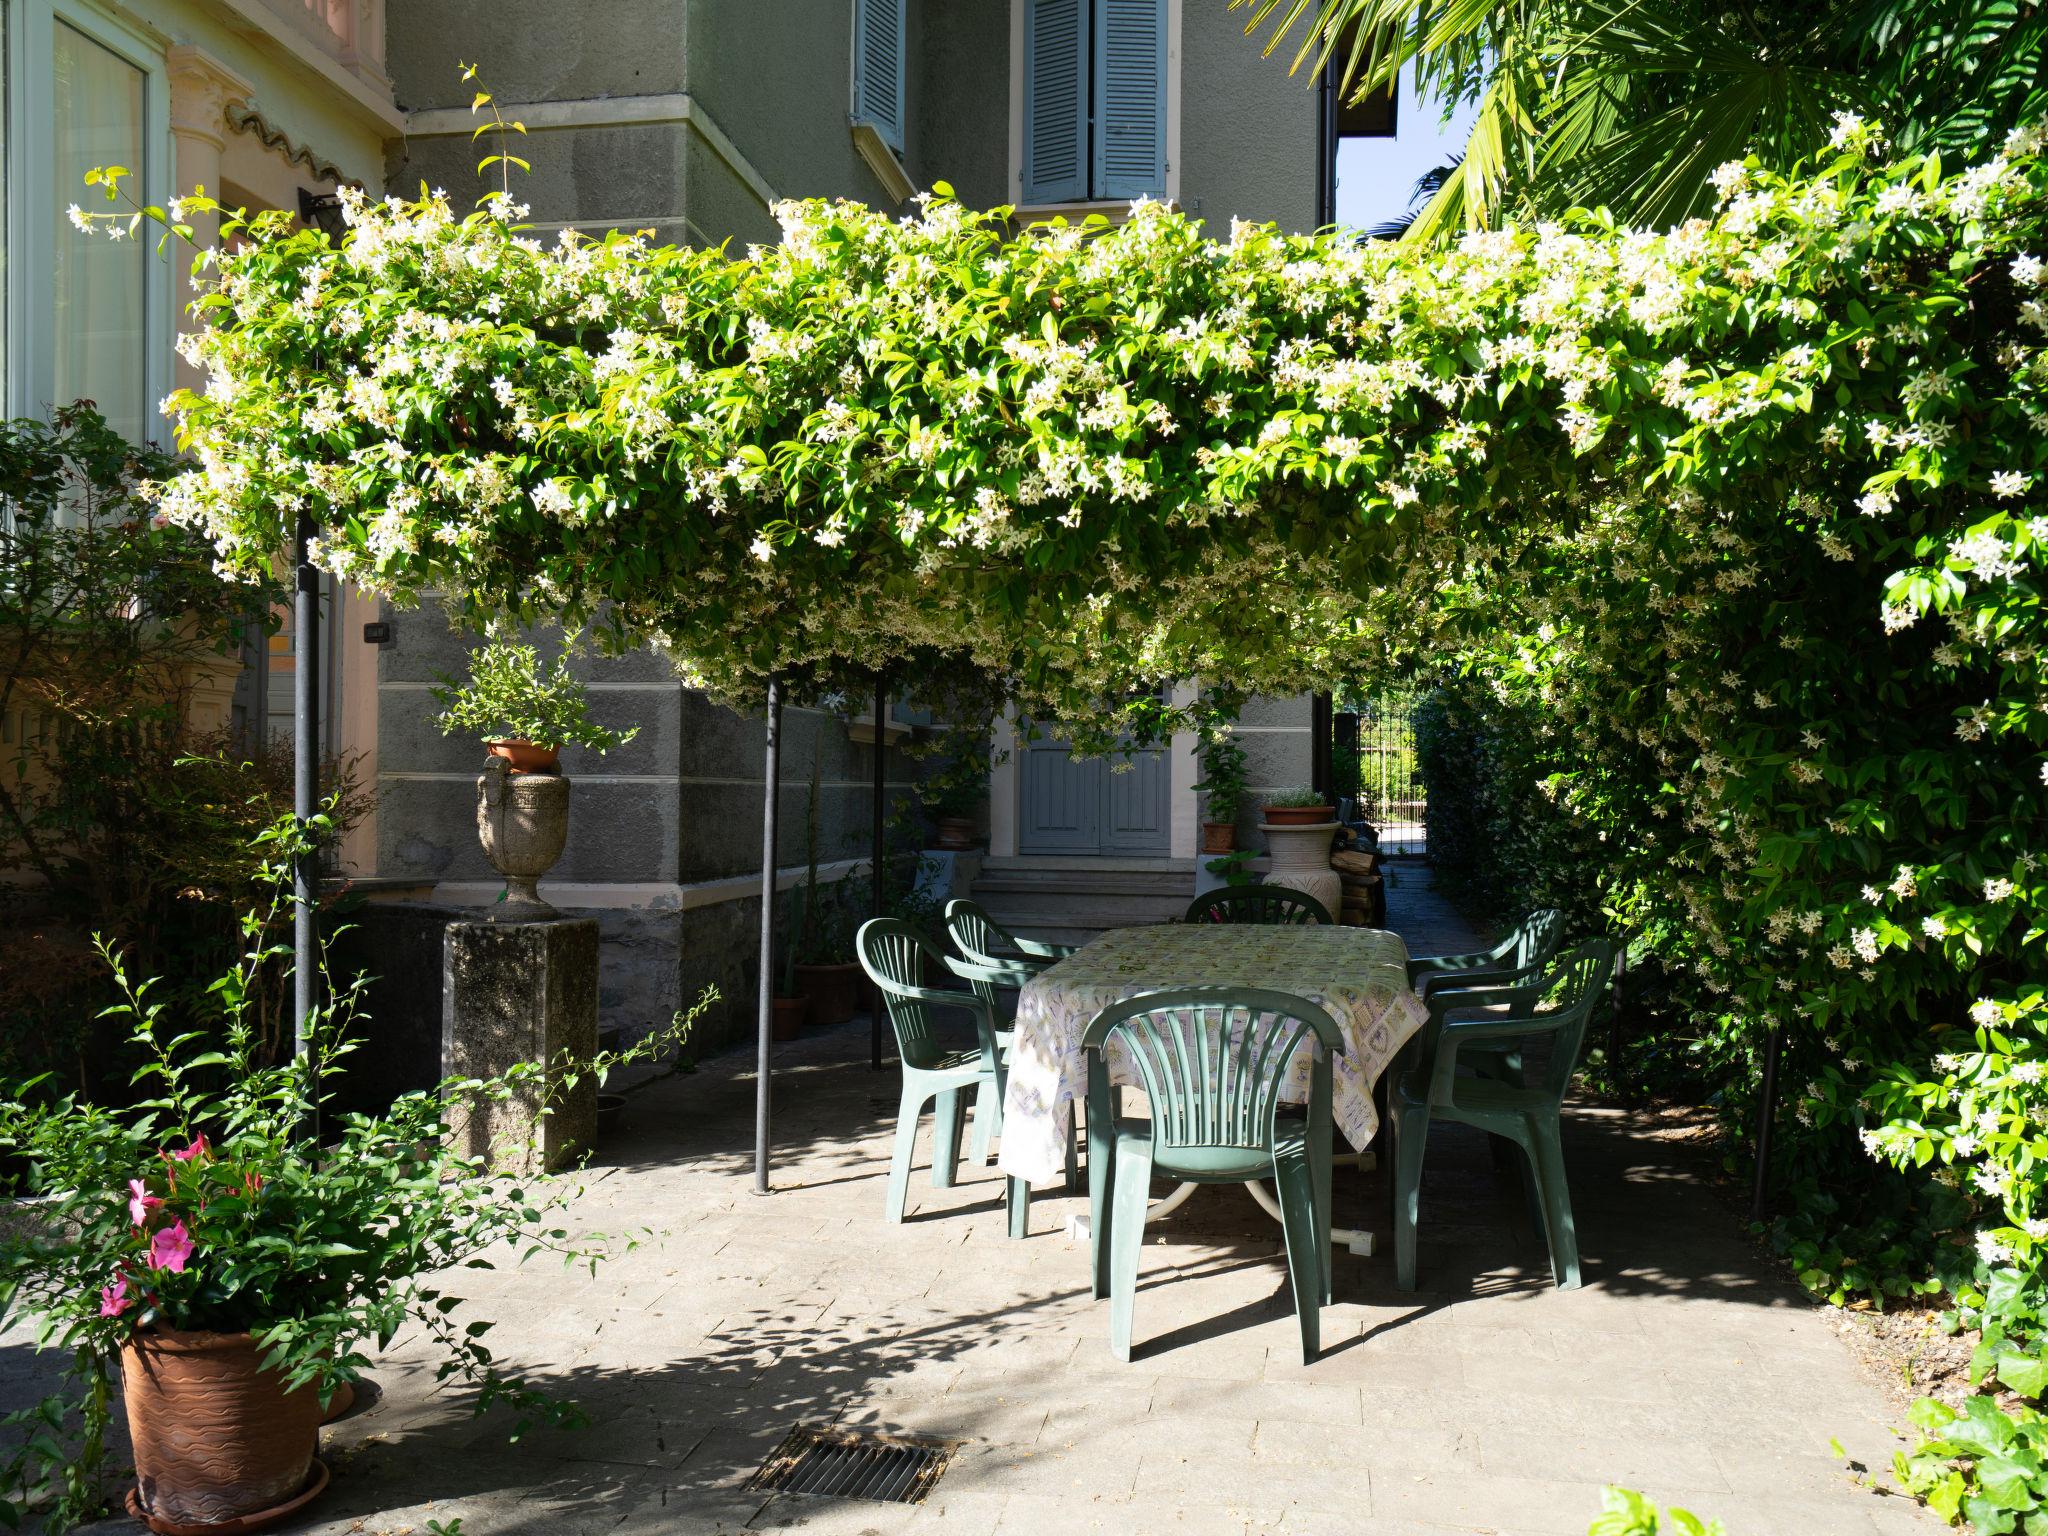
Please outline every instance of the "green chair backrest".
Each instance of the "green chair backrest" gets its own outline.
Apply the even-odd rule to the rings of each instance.
[[[856,933],[856,952],[864,971],[881,992],[903,1063],[921,1069],[933,1067],[947,1054],[940,1044],[933,1022],[933,1008],[944,1004],[943,994],[924,985],[927,958],[937,968],[946,957],[913,926],[899,919],[883,918],[866,920]]]
[[[947,934],[966,959],[979,964],[1006,963],[1015,959],[1019,952],[1016,937],[997,924],[985,909],[970,899],[953,899],[947,903],[944,914]]]
[[[1318,1049],[1312,1089],[1328,1114],[1330,1056],[1345,1049],[1339,1025],[1325,1009],[1301,997],[1279,991],[1231,987],[1187,987],[1143,994],[1103,1009],[1082,1033],[1083,1050],[1105,1053],[1114,1041],[1130,1056],[1150,1105],[1154,1157],[1162,1167],[1213,1171],[1271,1155],[1280,1094],[1289,1064],[1305,1044]]]
[[[1332,924],[1328,910],[1314,897],[1286,886],[1256,884],[1247,886],[1221,887],[1196,897],[1184,913],[1184,923],[1235,923],[1276,925]]]
[[[1511,962],[1517,968],[1539,964],[1549,959],[1556,951],[1564,933],[1564,915],[1559,909],[1547,908],[1531,912],[1517,928]]]

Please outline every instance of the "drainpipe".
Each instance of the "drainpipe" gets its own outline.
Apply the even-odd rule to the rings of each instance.
[[[766,700],[759,970],[758,975],[756,1124],[754,1194],[765,1195],[770,1192],[768,1167],[771,1109],[771,1071],[774,953],[782,699],[780,677],[770,674]]]
[[[294,624],[294,816],[300,847],[293,860],[294,927],[293,993],[295,1054],[303,1060],[312,1050],[320,1001],[319,948],[317,921],[319,853],[311,844],[313,818],[318,814],[320,747],[320,572],[309,555],[315,527],[309,510],[298,513],[294,541],[295,593]],[[311,1131],[318,1135],[318,1115],[316,1090]]]

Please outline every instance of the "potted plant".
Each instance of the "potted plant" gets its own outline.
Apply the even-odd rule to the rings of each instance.
[[[953,758],[919,785],[919,797],[933,824],[935,848],[958,851],[971,850],[979,844],[974,817],[986,795],[990,769],[986,757],[963,753]]]
[[[1197,749],[1203,777],[1193,788],[1207,796],[1202,827],[1201,851],[1206,854],[1228,854],[1235,846],[1236,824],[1246,787],[1246,755],[1243,748],[1229,736],[1227,728],[1202,742]]]
[[[1292,827],[1318,825],[1333,821],[1335,808],[1326,796],[1307,788],[1285,788],[1267,796],[1264,807],[1264,819],[1268,826]]]
[[[445,674],[431,693],[443,710],[434,721],[444,734],[478,734],[490,756],[478,781],[478,829],[485,856],[507,884],[494,918],[515,920],[551,916],[554,909],[540,898],[536,884],[558,860],[566,843],[571,785],[558,766],[561,747],[573,744],[601,754],[632,741],[638,727],[614,733],[589,719],[587,690],[570,670],[567,650],[548,668],[533,645],[491,642],[473,655],[469,682],[459,685]]]
[[[150,982],[131,987],[114,947],[98,941],[124,1002],[109,1012],[130,1021],[143,1102],[117,1111],[30,1083],[0,1094],[0,1145],[16,1202],[0,1242],[0,1324],[33,1319],[39,1346],[67,1350],[77,1391],[21,1416],[36,1423],[0,1469],[0,1520],[12,1527],[31,1508],[58,1530],[101,1513],[116,1362],[135,1463],[128,1510],[155,1530],[253,1529],[310,1501],[327,1480],[314,1452],[323,1411],[405,1323],[415,1323],[450,1356],[442,1374],[463,1374],[481,1389],[479,1408],[506,1402],[530,1418],[573,1424],[580,1416],[507,1375],[480,1341],[489,1321],[464,1322],[434,1276],[461,1266],[492,1268],[496,1254],[547,1251],[594,1263],[611,1245],[604,1237],[566,1238],[550,1219],[573,1192],[566,1181],[499,1176],[451,1150],[450,1111],[478,1097],[525,1091],[565,1065],[529,1063],[500,1079],[455,1082],[402,1096],[381,1114],[319,1117],[346,1055],[364,977],[341,989],[316,1020],[311,1051],[277,1066],[263,1061],[253,1001],[261,968],[276,953],[260,936],[282,905],[244,920],[250,951],[209,993],[224,1013],[214,1029],[187,1028]],[[573,1064],[569,1078],[643,1053]]]

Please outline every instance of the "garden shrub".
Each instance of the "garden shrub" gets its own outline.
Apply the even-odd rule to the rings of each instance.
[[[135,970],[161,977],[163,993],[195,1002],[239,951],[238,914],[260,894],[264,854],[253,839],[290,807],[292,763],[288,744],[241,739],[225,728],[200,729],[191,715],[204,672],[235,668],[247,637],[268,635],[283,589],[265,577],[224,581],[207,541],[158,518],[136,487],[177,467],[168,455],[133,447],[83,402],[41,420],[0,422],[0,798],[0,865],[27,877],[0,897],[0,1077],[52,1070],[76,1087],[97,1086],[119,1037],[95,1021],[100,1008],[114,1001],[89,936],[101,932],[119,944]],[[336,835],[366,808],[344,764],[328,765]],[[260,1032],[274,1045],[283,990],[276,974],[264,976]]]

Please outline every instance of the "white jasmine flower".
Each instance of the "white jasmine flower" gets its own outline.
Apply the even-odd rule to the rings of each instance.
[[[2021,471],[2006,470],[1994,473],[1990,482],[1993,493],[2001,499],[2015,499],[2025,494],[2030,478]]]

